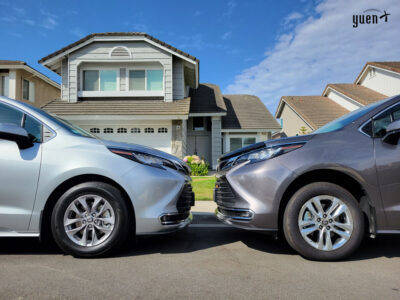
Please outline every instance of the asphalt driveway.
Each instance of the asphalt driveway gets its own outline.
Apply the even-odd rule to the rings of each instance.
[[[136,246],[131,245],[114,257],[99,259],[76,259],[62,254],[57,250],[42,245],[35,239],[0,239],[0,299],[71,298],[87,299],[100,298],[129,299],[183,299],[187,298],[206,299],[252,299],[281,298],[364,299],[400,299],[400,237],[385,237],[365,241],[360,250],[349,261],[334,263],[321,263],[308,261],[297,255],[283,242],[261,234],[229,228],[219,224],[211,214],[201,213],[195,215],[194,224],[186,230],[165,236],[141,237]]]

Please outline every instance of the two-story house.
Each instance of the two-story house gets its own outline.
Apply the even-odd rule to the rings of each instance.
[[[279,103],[275,116],[281,119],[283,133],[289,136],[299,134],[301,127],[303,132],[309,133],[315,130],[329,122],[349,112],[383,99],[392,96],[400,94],[400,62],[367,62],[353,83],[327,84],[321,96],[283,96]]]
[[[40,107],[53,100],[60,98],[60,85],[43,74],[29,66],[26,62],[11,60],[0,60],[0,96],[4,96],[28,103]]]
[[[145,33],[127,32],[117,33],[97,33],[91,34],[43,58],[39,62],[62,77],[61,98],[44,106],[45,110],[58,115],[105,139],[142,144],[168,152],[180,157],[196,153],[205,158],[214,168],[218,157],[223,153],[262,140],[270,139],[271,133],[280,129],[279,125],[260,100],[256,96],[240,95],[222,95],[218,85],[199,83],[199,60],[192,56]]]

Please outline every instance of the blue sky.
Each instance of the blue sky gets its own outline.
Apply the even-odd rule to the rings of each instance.
[[[200,59],[200,81],[219,84],[223,92],[238,93],[249,93],[258,95],[273,113],[281,95],[319,94],[328,82],[352,82],[367,60],[399,60],[399,7],[397,0],[381,0],[378,4],[373,0],[352,1],[346,0],[320,0],[242,1],[236,0],[228,1],[210,0],[194,1],[76,1],[0,0],[0,32],[1,36],[0,59],[22,60],[59,82],[59,77],[38,64],[38,59],[92,32],[131,31],[146,32]],[[369,8],[387,9],[391,15],[388,23],[361,27],[356,30],[352,27],[352,16]]]

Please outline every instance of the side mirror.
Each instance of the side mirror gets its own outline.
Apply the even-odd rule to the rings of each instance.
[[[16,142],[19,148],[22,149],[26,149],[32,146],[33,146],[33,139],[28,133],[25,129],[15,124],[5,123],[0,123],[0,139],[2,139]]]
[[[397,145],[400,137],[400,119],[389,124],[386,130],[386,134],[385,135],[382,139],[383,142],[393,145]]]

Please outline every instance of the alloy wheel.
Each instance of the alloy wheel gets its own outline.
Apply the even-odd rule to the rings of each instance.
[[[104,242],[110,236],[114,229],[115,223],[115,214],[113,209],[109,202],[101,196],[95,195],[83,195],[72,201],[66,210],[64,216],[64,229],[69,239],[79,246],[88,247],[96,246]]]
[[[298,218],[298,226],[303,239],[311,246],[316,249],[324,251],[330,251],[335,250],[345,245],[352,235],[353,229],[353,219],[350,211],[347,205],[342,201],[335,197],[327,195],[320,195],[312,198],[305,202],[300,211]]]

